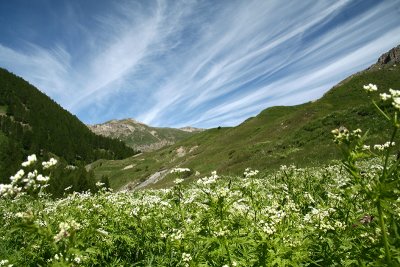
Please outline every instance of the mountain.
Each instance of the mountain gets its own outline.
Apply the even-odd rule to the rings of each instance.
[[[184,127],[178,129],[186,132],[201,132],[205,130],[206,129],[191,127],[192,126],[188,126]]]
[[[201,129],[190,127],[185,127],[180,129],[168,128],[152,127],[132,119],[124,119],[122,120],[112,120],[102,124],[88,125],[90,130],[99,135],[109,137],[123,141],[130,147],[136,150],[147,152],[156,150],[166,146],[171,145],[179,141],[189,137],[198,132],[203,131]]]
[[[171,168],[178,167],[186,167],[191,169],[189,180],[193,180],[206,175],[215,170],[223,174],[240,174],[248,167],[261,170],[273,170],[282,165],[296,164],[298,166],[306,166],[324,164],[334,159],[340,158],[340,153],[332,141],[331,130],[342,126],[352,129],[361,128],[365,131],[369,130],[368,144],[379,144],[388,140],[390,133],[386,131],[387,123],[371,104],[371,98],[363,91],[363,85],[371,83],[377,84],[381,92],[387,92],[389,88],[400,89],[400,70],[399,59],[400,45],[381,56],[376,64],[365,70],[349,77],[334,87],[318,100],[294,106],[280,106],[268,108],[256,116],[248,119],[238,126],[210,129],[157,151],[119,161],[107,161],[101,160],[90,165],[96,176],[109,175],[112,188],[134,188],[142,182],[150,178],[151,182],[146,183],[147,187],[163,187],[173,184],[174,176],[166,175]],[[388,109],[392,108],[391,104],[387,104]]]
[[[20,163],[30,154],[35,153],[40,157],[50,154],[55,155],[68,163],[77,165],[91,162],[100,158],[115,159],[121,159],[135,154],[135,151],[127,147],[123,142],[100,136],[95,135],[78,119],[36,88],[21,78],[0,67],[0,182],[5,181],[20,167]]]

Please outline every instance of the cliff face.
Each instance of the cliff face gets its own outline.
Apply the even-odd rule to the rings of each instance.
[[[377,65],[390,65],[400,63],[400,45],[397,45],[399,46],[393,48],[389,51],[380,56],[376,64]]]

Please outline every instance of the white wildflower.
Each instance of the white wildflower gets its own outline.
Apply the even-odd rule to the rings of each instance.
[[[380,96],[380,98],[384,101],[385,101],[391,98],[391,95],[385,93],[381,93]]]
[[[197,183],[200,185],[206,185],[215,183],[216,181],[216,180],[220,177],[218,176],[216,171],[214,171],[212,172],[210,177],[205,177],[198,180]]]
[[[174,182],[176,184],[180,184],[185,180],[183,179],[177,178],[179,179],[175,179]]]
[[[370,145],[363,145],[362,149],[365,150],[370,150]]]
[[[222,237],[230,233],[229,232],[229,231],[226,226],[222,229],[220,228],[219,230],[215,232],[215,235],[218,237]]]
[[[41,182],[45,182],[49,181],[50,177],[48,176],[44,176],[41,174],[39,174],[36,178],[37,181]]]
[[[53,158],[50,158],[50,160],[46,162],[42,162],[43,169],[47,169],[52,167],[53,166],[57,164],[57,160]]]
[[[182,240],[184,237],[184,235],[181,230],[176,230],[175,228],[173,233],[172,233],[170,237],[172,241],[177,240],[175,241]]]
[[[374,149],[380,151],[382,151],[391,146],[395,146],[395,142],[386,142],[386,143],[382,145],[378,144],[374,145]]]
[[[6,196],[11,195],[13,190],[12,191],[13,187],[13,186],[9,184],[0,184],[0,196]]]
[[[66,191],[70,190],[70,189],[74,186],[71,185],[67,187],[63,190]]]
[[[378,89],[376,85],[369,83],[371,84],[365,85],[363,87],[364,89],[369,92],[377,91]]]
[[[34,172],[30,172],[27,174],[27,178],[30,179],[34,179],[36,176],[37,178],[38,172],[37,170],[32,171]]]
[[[392,97],[400,97],[400,90],[395,90],[390,88],[389,91]]]
[[[160,237],[164,239],[167,238],[168,235],[166,234],[168,233],[162,232],[161,231]]]
[[[56,236],[54,236],[54,240],[57,242],[64,238],[68,237],[71,235],[71,231],[80,229],[81,225],[74,220],[73,220],[69,222],[61,222],[59,225],[59,230],[60,228],[59,234],[58,232]]]
[[[257,170],[251,170],[250,168],[246,168],[244,174],[245,177],[247,178],[255,176],[260,172]]]
[[[33,154],[27,157],[27,161],[23,162],[21,165],[24,167],[30,166],[31,165],[38,160],[37,159],[37,158],[35,154]]]
[[[225,187],[219,187],[217,190],[218,195],[221,197],[226,197],[228,195],[229,191],[229,189]]]
[[[16,183],[23,177],[25,173],[24,170],[23,171],[22,169],[18,171],[15,175],[10,177],[10,180],[13,182],[11,183]]]
[[[189,262],[193,259],[192,258],[191,254],[187,253],[182,253],[182,261],[185,262]]]
[[[392,104],[396,109],[400,109],[400,97],[394,97],[393,100]]]
[[[175,168],[171,170],[170,173],[179,173],[190,172],[190,169],[188,168]]]
[[[104,183],[103,183],[99,181],[100,182],[96,182],[96,185],[95,183],[96,187],[100,188],[104,186],[106,184]]]

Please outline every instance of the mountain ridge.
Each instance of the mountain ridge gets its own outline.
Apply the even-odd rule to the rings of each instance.
[[[87,126],[91,131],[99,135],[109,137],[123,141],[129,146],[136,150],[147,152],[156,150],[168,145],[171,145],[192,135],[202,131],[202,129],[191,127],[190,126],[181,128],[159,127],[154,127],[150,126],[131,118],[118,120],[114,119],[101,124],[87,125]]]

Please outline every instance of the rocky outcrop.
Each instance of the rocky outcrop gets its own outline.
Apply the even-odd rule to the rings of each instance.
[[[185,127],[180,128],[178,129],[186,132],[201,132],[205,130],[205,129],[198,128],[187,126]]]
[[[192,127],[185,127],[180,129],[168,128],[152,127],[133,119],[124,119],[122,120],[112,120],[102,124],[92,125],[88,125],[88,128],[96,134],[121,140],[134,149],[145,152],[156,150],[166,146],[171,145],[178,141],[204,130]]]
[[[334,88],[338,87],[342,85],[350,80],[354,77],[359,75],[365,72],[378,70],[379,69],[383,68],[387,68],[392,71],[394,66],[395,68],[397,64],[400,64],[400,45],[397,45],[399,46],[393,48],[379,57],[377,62],[366,69],[356,73],[348,77],[340,82],[334,86],[332,87]]]
[[[142,123],[132,119],[127,119],[123,120],[112,120],[102,124],[90,125],[88,125],[89,129],[93,131],[95,133],[99,135],[108,136],[115,138],[123,139],[131,134],[136,131],[138,132],[147,130],[146,129],[146,125]]]
[[[391,65],[395,64],[400,63],[400,45],[398,46],[393,48],[386,53],[380,56],[376,64],[377,65]]]

